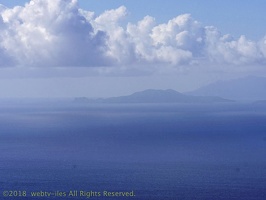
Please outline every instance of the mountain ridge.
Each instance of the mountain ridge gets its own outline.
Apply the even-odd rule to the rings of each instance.
[[[226,99],[241,100],[250,100],[254,101],[261,100],[266,100],[266,77],[250,76],[249,76],[237,79],[233,79],[225,81],[217,81],[192,91],[184,93],[190,95],[195,95],[208,96],[206,95],[215,96],[219,96]]]
[[[78,103],[205,103],[226,102],[233,102],[230,100],[215,96],[199,96],[187,95],[176,91],[171,89],[163,90],[149,89],[142,91],[136,92],[130,95],[125,96],[113,97],[105,98],[91,99],[84,97],[76,98],[74,101]]]

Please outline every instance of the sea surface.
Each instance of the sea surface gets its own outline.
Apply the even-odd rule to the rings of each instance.
[[[0,102],[0,199],[12,200],[17,199],[126,199],[153,200],[266,200],[266,105],[262,103],[191,104],[76,104],[71,102],[47,101],[24,102]]]

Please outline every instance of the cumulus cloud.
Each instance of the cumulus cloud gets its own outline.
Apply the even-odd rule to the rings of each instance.
[[[106,36],[104,32],[100,31],[95,32],[92,26],[78,10],[77,1],[73,0],[55,0],[51,1],[47,0],[32,0],[23,7],[15,7],[11,9],[4,9],[1,13],[1,22],[2,28],[0,34],[1,38],[0,45],[2,48],[1,54],[4,52],[11,56],[12,55],[13,60],[17,65],[38,66],[71,66],[94,65],[103,65],[108,59],[105,55],[106,46],[105,42]]]
[[[247,39],[243,34],[239,39],[236,40],[229,35],[222,35],[216,28],[212,27],[205,27],[206,39],[206,57],[210,59],[210,61],[221,63],[240,65],[246,64],[250,64],[258,62],[262,62],[265,57],[261,53],[261,51],[257,43]]]
[[[180,15],[162,24],[158,24],[154,18],[150,16],[146,16],[137,23],[120,23],[125,21],[127,16],[127,9],[123,6],[116,9],[108,10],[96,17],[92,11],[83,10],[79,8],[77,0],[32,0],[23,7],[6,8],[3,6],[0,7],[0,66],[29,66],[33,67],[44,66],[111,66],[115,67],[120,66],[127,67],[132,66],[136,67],[141,66],[166,65],[174,67],[205,64],[214,65],[228,64],[234,66],[248,65],[265,63],[266,57],[266,39],[257,42],[249,40],[244,36],[235,39],[229,35],[222,35],[217,28],[212,26],[204,26],[189,14]]]
[[[263,57],[266,58],[266,36],[260,41],[259,42],[259,48],[262,53]]]

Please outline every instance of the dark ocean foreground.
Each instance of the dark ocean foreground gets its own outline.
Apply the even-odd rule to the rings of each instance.
[[[114,105],[100,104],[92,105],[54,104],[50,103],[20,104],[12,105],[6,104],[0,105],[0,199],[108,199],[195,200],[266,200],[266,106],[262,104],[241,104],[233,103],[204,105],[178,104],[135,104]]]

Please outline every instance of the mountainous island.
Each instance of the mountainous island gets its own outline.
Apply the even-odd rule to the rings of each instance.
[[[79,103],[208,103],[229,102],[233,102],[230,100],[215,96],[196,96],[184,94],[178,92],[174,90],[169,89],[167,90],[160,90],[150,89],[148,90],[140,91],[127,96],[114,97],[106,98],[91,99],[84,97],[75,98],[74,102]]]
[[[190,95],[209,96],[218,96],[226,99],[239,100],[246,100],[253,101],[266,100],[266,77],[248,76],[246,77],[223,81],[218,81],[205,86],[190,92],[186,93],[186,94]]]

